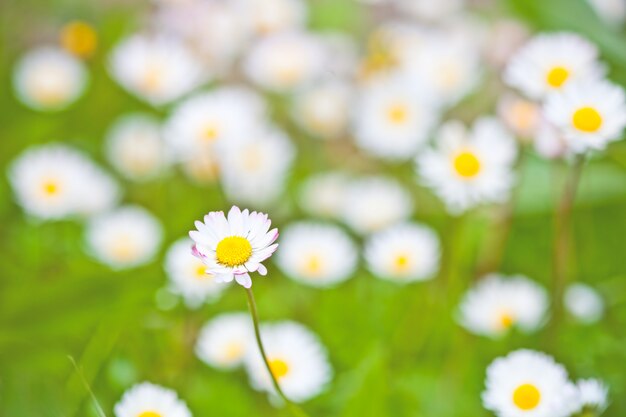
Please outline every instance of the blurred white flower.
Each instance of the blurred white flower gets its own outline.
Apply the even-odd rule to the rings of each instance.
[[[621,139],[623,130],[626,125],[626,99],[623,88],[606,80],[587,81],[569,83],[561,91],[551,93],[545,102],[544,113],[547,120],[560,130],[570,149],[574,152],[580,153],[592,150],[602,150],[611,142]]]
[[[283,93],[291,91],[296,88],[302,87],[319,78],[324,70],[327,57],[323,45],[319,39],[312,34],[305,32],[281,32],[260,39],[253,45],[246,58],[242,68],[249,79],[262,88],[276,92]]]
[[[338,219],[341,215],[345,199],[345,193],[349,183],[349,179],[347,175],[341,172],[326,172],[312,175],[301,183],[299,197],[299,204],[302,209],[309,214],[324,218]]]
[[[376,277],[389,280],[398,283],[405,283],[428,280],[433,278],[439,267],[440,251],[440,245],[438,237],[430,228],[414,223],[402,223],[383,230],[369,237],[365,244],[364,257],[370,270]]]
[[[77,215],[90,215],[110,208],[117,202],[119,195],[119,188],[112,178],[79,151],[61,144],[49,144],[26,149],[8,168],[8,177],[15,194],[17,202],[31,215],[43,219],[57,219]]]
[[[486,57],[487,61],[498,69],[504,66],[515,52],[525,43],[530,35],[529,30],[522,22],[516,20],[502,19],[498,19],[490,26],[486,42],[483,48],[483,53]]]
[[[346,134],[352,100],[352,88],[344,81],[332,80],[314,84],[297,93],[294,100],[293,117],[299,126],[315,137],[323,139],[338,139]]]
[[[439,0],[435,1],[431,0],[392,0],[400,9],[416,18],[426,20],[442,20],[462,11],[465,5],[465,0]]]
[[[253,31],[258,35],[266,35],[301,28],[305,25],[308,15],[308,8],[307,3],[303,0],[239,0],[245,17],[248,21]]]
[[[271,223],[266,213],[250,212],[246,209],[242,211],[237,207],[233,206],[226,217],[222,211],[216,212],[211,212],[204,216],[204,222],[196,221],[195,225],[197,229],[188,233],[195,243],[192,253],[204,262],[207,267],[206,273],[214,274],[216,282],[230,282],[234,279],[245,288],[251,288],[252,282],[249,272],[258,272],[262,275],[267,275],[267,269],[262,263],[272,255],[278,246],[275,242],[278,237],[278,229],[269,230]]]
[[[568,144],[560,131],[551,124],[542,118],[539,123],[533,144],[536,152],[541,156],[548,159],[556,159],[564,157],[570,154]]]
[[[534,102],[509,93],[502,96],[498,102],[497,111],[499,118],[503,121],[507,128],[515,134],[517,138],[524,142],[533,140],[540,124],[541,116],[541,109],[539,105]]]
[[[182,167],[183,171],[190,180],[199,184],[214,184],[219,175],[218,157],[214,152],[208,151],[206,152],[199,152],[190,156],[181,163],[183,163]]]
[[[148,382],[144,382],[135,385],[126,391],[119,402],[115,405],[114,410],[115,417],[191,417],[192,415],[184,401],[178,398],[177,393],[173,390],[166,388]]]
[[[588,285],[580,283],[576,283],[568,286],[565,291],[564,296],[564,303],[565,307],[570,314],[578,320],[584,323],[594,323],[601,319],[604,313],[605,305],[604,301],[600,294],[592,287]]]
[[[622,26],[626,20],[626,1],[622,0],[587,0],[588,4],[592,7],[596,14],[604,21],[615,26]]]
[[[122,269],[136,267],[147,263],[153,259],[160,246],[162,239],[162,227],[156,218],[146,210],[138,206],[125,206],[98,216],[91,220],[87,226],[85,234],[86,242],[90,253],[101,262],[115,269]]]
[[[477,120],[469,133],[460,122],[452,121],[442,126],[437,136],[437,148],[424,150],[417,158],[417,168],[419,180],[434,191],[444,202],[448,210],[453,214],[458,214],[482,203],[498,203],[506,200],[514,183],[513,167],[517,153],[516,142],[507,130],[495,119],[486,117]]]
[[[134,114],[121,117],[116,121],[107,134],[105,145],[106,154],[110,163],[125,177],[132,180],[141,181],[153,178],[164,170],[171,159],[162,136],[161,128],[157,120],[150,116],[141,114]]]
[[[226,287],[224,284],[215,282],[213,275],[206,272],[207,268],[202,261],[192,254],[193,241],[187,238],[183,238],[173,243],[167,251],[165,258],[164,268],[169,279],[172,292],[182,296],[189,307],[196,308],[205,302],[214,300],[219,297]]]
[[[546,320],[548,305],[548,299],[547,292],[538,284],[521,275],[505,277],[494,273],[484,277],[471,289],[464,296],[459,307],[458,322],[469,331],[475,334],[492,337],[498,337],[508,333],[512,327],[525,332],[533,332],[542,326]]]
[[[85,89],[88,79],[88,73],[83,63],[72,55],[60,49],[49,47],[39,47],[28,52],[21,58],[14,69],[13,82],[17,98],[26,105],[36,110],[52,111],[63,109],[77,100],[82,94]]]
[[[163,105],[179,98],[208,79],[206,74],[197,58],[187,47],[184,43],[172,37],[162,35],[153,37],[141,35],[134,35],[125,39],[115,47],[110,56],[110,72],[114,79],[124,88],[141,99],[153,105]]]
[[[384,177],[371,176],[352,181],[345,190],[344,203],[341,215],[342,220],[355,231],[360,234],[367,234],[381,230],[398,222],[408,219],[413,211],[413,202],[410,194],[398,183],[394,180]]]
[[[509,85],[518,89],[532,99],[541,99],[551,92],[556,91],[580,79],[597,78],[603,75],[604,67],[597,61],[598,53],[596,46],[577,34],[563,32],[537,35],[529,41],[516,53],[512,56],[504,72],[504,81]]]
[[[495,359],[487,369],[486,388],[482,395],[484,407],[501,417],[568,417],[580,408],[577,396],[577,389],[568,379],[567,372],[563,366],[555,362],[553,358],[543,353],[530,350],[521,349],[510,353],[506,356]]]
[[[205,324],[200,331],[196,343],[195,350],[197,357],[210,366],[220,369],[230,370],[242,365],[247,354],[252,350],[256,351],[252,322],[250,316],[246,313],[226,313],[215,317]]]
[[[305,401],[321,393],[332,378],[332,369],[329,363],[327,351],[315,334],[305,327],[297,323],[284,321],[273,324],[265,324],[261,326],[261,336],[264,343],[268,361],[273,374],[278,381],[282,390],[288,398],[296,402]],[[276,395],[268,372],[258,351],[252,349],[246,356],[245,364],[252,387]]]
[[[286,227],[281,239],[282,249],[277,256],[277,264],[286,275],[298,282],[315,287],[331,287],[348,279],[354,273],[358,259],[358,253],[355,245],[348,235],[341,229],[330,224],[311,222],[299,222]]]
[[[577,390],[578,388],[578,398],[581,404],[583,411],[583,415],[587,415],[589,414],[584,414],[585,411],[591,412],[589,415],[598,416],[604,412],[608,405],[608,398],[609,390],[605,383],[598,379],[589,378],[591,379],[581,379],[576,382]]]

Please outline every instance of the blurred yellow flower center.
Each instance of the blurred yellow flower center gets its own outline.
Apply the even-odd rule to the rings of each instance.
[[[226,266],[233,267],[241,265],[247,262],[252,254],[252,247],[249,241],[245,238],[237,236],[232,236],[222,239],[218,244],[216,250],[216,256],[219,263]]]
[[[137,417],[162,417],[162,415],[161,414],[154,411],[143,411],[145,412],[141,412]]]
[[[273,375],[277,380],[287,375],[289,371],[289,367],[287,363],[280,359],[273,359],[269,361],[270,369]]]
[[[516,406],[521,409],[525,411],[531,410],[537,407],[541,399],[541,395],[538,389],[534,385],[530,384],[523,384],[516,388],[513,394],[513,401]]]
[[[598,111],[591,107],[582,107],[575,112],[572,120],[575,127],[579,130],[590,133],[595,132],[601,127],[603,121],[601,116]]]
[[[42,185],[42,189],[45,195],[49,196],[53,196],[58,194],[60,190],[60,189],[59,185],[54,181],[50,180],[45,182]]]
[[[211,142],[215,140],[218,136],[219,132],[216,126],[214,125],[208,125],[202,132],[202,139],[207,142]]]
[[[321,271],[322,265],[321,259],[318,255],[312,254],[314,255],[310,255],[305,263],[304,268],[307,273],[313,275],[317,274]]]
[[[151,67],[153,68],[148,69],[142,81],[141,88],[145,91],[149,93],[157,92],[161,88],[163,80],[163,72],[161,68],[156,66]]]
[[[97,33],[91,25],[81,21],[74,21],[67,24],[62,28],[60,36],[61,45],[69,52],[83,58],[91,56],[95,52],[98,42]]]
[[[137,255],[137,247],[130,240],[125,237],[121,237],[113,246],[111,250],[111,254],[116,260],[124,262],[133,260]]]
[[[239,358],[243,355],[243,346],[239,343],[235,342],[231,342],[233,343],[228,344],[225,350],[224,355],[225,359],[229,361],[235,360]]]
[[[537,116],[537,110],[532,103],[523,101],[518,101],[513,107],[511,111],[513,120],[517,128],[525,130],[531,128]]]
[[[31,93],[34,98],[40,103],[44,105],[52,106],[56,105],[65,101],[68,95],[67,92],[67,85],[58,85],[56,86],[45,86],[33,87]]]
[[[500,324],[501,325],[503,329],[507,329],[511,327],[514,323],[514,319],[512,315],[508,313],[502,313],[499,318]]]
[[[395,271],[401,273],[401,272],[405,272],[408,268],[410,263],[410,260],[408,256],[404,254],[400,254],[395,258],[394,263],[394,267]]]
[[[392,123],[397,124],[401,124],[407,121],[408,115],[408,111],[405,105],[397,104],[392,106],[388,110],[387,114],[388,118]]]
[[[566,68],[562,67],[553,67],[548,73],[546,79],[548,84],[552,87],[556,88],[560,87],[566,81],[569,76],[569,72]]]
[[[454,168],[459,175],[466,178],[470,178],[476,176],[480,172],[481,166],[480,162],[476,156],[470,152],[466,151],[459,154],[455,157],[453,162]]]
[[[201,280],[205,279],[209,277],[209,274],[206,273],[206,266],[203,264],[201,264],[197,266],[195,271],[195,275],[197,279]]]

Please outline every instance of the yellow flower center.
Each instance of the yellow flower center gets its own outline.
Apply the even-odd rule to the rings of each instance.
[[[510,314],[506,312],[500,314],[499,320],[500,324],[503,329],[509,329],[514,323],[514,317]]]
[[[567,80],[569,76],[569,72],[566,68],[558,66],[551,69],[546,76],[546,80],[549,85],[554,88],[558,88],[562,86],[563,83]]]
[[[516,388],[513,394],[513,401],[516,406],[522,410],[526,411],[531,410],[537,407],[541,399],[541,395],[538,389],[534,385],[530,384],[523,384]]]
[[[140,86],[142,90],[148,93],[154,93],[161,89],[164,75],[163,71],[160,67],[155,65],[148,69],[148,70],[145,74]]]
[[[475,176],[479,173],[481,168],[481,164],[476,155],[469,151],[465,151],[460,153],[455,157],[453,162],[454,168],[459,175],[466,178],[470,178]]]
[[[143,412],[139,413],[137,417],[162,417],[160,413],[153,411],[145,411]]]
[[[597,110],[591,107],[582,107],[577,110],[574,114],[572,120],[574,127],[581,131],[590,133],[595,132],[601,127],[603,121],[601,116]]]
[[[216,126],[214,125],[207,125],[202,132],[202,140],[206,142],[211,142],[215,140],[218,136],[219,132]]]
[[[111,253],[114,259],[121,262],[125,262],[130,261],[136,258],[138,251],[136,245],[129,239],[125,237],[120,237],[114,244],[111,249]]]
[[[242,357],[244,351],[243,347],[240,343],[234,342],[232,342],[226,346],[226,348],[224,352],[224,357],[226,361],[232,361],[238,359]]]
[[[322,269],[322,264],[321,259],[318,255],[314,254],[311,254],[306,261],[304,265],[304,269],[307,274],[312,275],[316,275],[320,273]]]
[[[45,181],[42,185],[42,190],[45,195],[50,197],[58,194],[60,190],[58,183],[52,180],[47,180],[49,181]]]
[[[95,52],[98,41],[97,33],[91,25],[81,21],[74,21],[67,24],[62,28],[60,36],[61,45],[69,52],[77,56],[85,58],[90,56]]]
[[[289,371],[289,367],[287,363],[280,359],[273,359],[269,361],[270,369],[273,375],[277,380],[287,375]]]
[[[249,241],[245,238],[238,236],[231,236],[223,239],[217,244],[216,253],[217,260],[220,264],[231,267],[242,265],[247,262],[252,254],[252,247]]]
[[[410,261],[409,257],[405,254],[399,254],[394,260],[394,268],[397,273],[401,273],[406,272],[410,265]]]
[[[387,114],[389,121],[395,124],[401,124],[405,122],[408,118],[408,111],[405,105],[397,104],[392,106],[388,109]]]
[[[207,267],[203,264],[200,264],[196,267],[195,272],[195,277],[199,280],[203,280],[210,277],[210,273],[209,275],[206,271]]]

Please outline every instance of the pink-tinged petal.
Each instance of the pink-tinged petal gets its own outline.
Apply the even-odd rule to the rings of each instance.
[[[232,274],[216,274],[214,277],[214,281],[218,283],[228,283],[233,281],[234,277],[234,275]]]
[[[268,248],[263,249],[256,254],[255,260],[258,260],[258,262],[261,262],[265,260],[271,256],[276,250],[278,248],[278,244],[273,244],[273,245],[266,247]]]
[[[252,261],[254,260],[250,260],[244,264],[245,268],[250,272],[254,272],[258,269],[260,264],[257,262]]]
[[[235,278],[236,281],[245,288],[249,288],[252,286],[252,282],[251,278],[249,274],[243,274],[239,275],[236,275]]]
[[[194,244],[191,249],[191,251],[192,255],[202,260],[203,260],[207,257],[199,251],[197,245]]]
[[[276,241],[279,236],[278,229],[274,228],[266,234],[258,237],[251,242],[251,246],[252,245],[254,249],[259,250],[264,248]]]
[[[264,276],[267,275],[267,269],[263,264],[259,264],[257,271],[260,275]]]

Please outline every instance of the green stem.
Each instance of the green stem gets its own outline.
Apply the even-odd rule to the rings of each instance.
[[[253,322],[256,341],[258,347],[265,365],[270,377],[275,390],[283,401],[292,414],[296,417],[308,417],[308,414],[304,412],[301,408],[289,400],[281,389],[279,384],[271,369],[262,341],[260,333],[259,322],[255,299],[251,288],[246,288],[246,291],[249,309]]]

